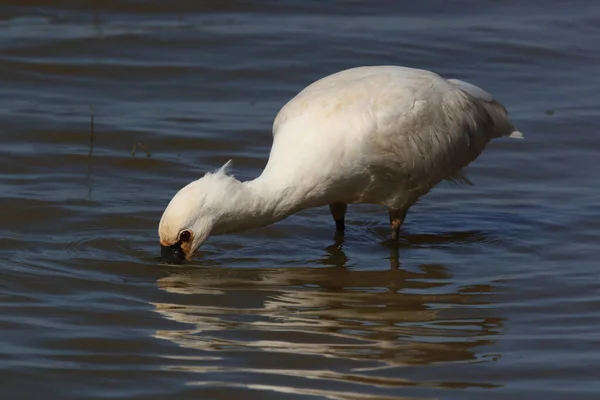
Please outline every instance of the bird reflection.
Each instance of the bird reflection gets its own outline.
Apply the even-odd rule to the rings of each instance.
[[[180,304],[156,303],[156,312],[171,320],[187,324],[184,330],[156,331],[156,337],[169,340],[182,347],[211,353],[238,350],[259,350],[280,356],[279,362],[288,375],[298,374],[299,356],[310,356],[315,368],[319,369],[315,356],[323,360],[337,360],[346,372],[350,367],[354,380],[366,371],[404,366],[494,360],[495,355],[477,353],[477,347],[494,343],[495,337],[501,333],[503,319],[495,316],[488,297],[494,290],[494,286],[458,287],[452,281],[452,276],[447,268],[438,264],[420,264],[418,268],[404,269],[400,266],[399,246],[389,244],[389,258],[383,260],[389,268],[354,270],[346,266],[348,259],[345,253],[343,239],[337,238],[313,267],[246,269],[235,269],[224,267],[174,269],[157,281],[159,288],[169,293],[184,296]],[[392,384],[405,385],[405,381],[399,380]],[[200,373],[207,367],[197,367]]]

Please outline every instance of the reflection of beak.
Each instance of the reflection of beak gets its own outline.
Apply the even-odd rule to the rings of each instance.
[[[178,242],[170,246],[161,246],[161,257],[169,263],[179,264],[185,260],[185,254],[181,246],[181,242]]]

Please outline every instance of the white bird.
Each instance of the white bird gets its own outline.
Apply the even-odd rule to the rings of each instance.
[[[461,170],[478,157],[490,140],[504,136],[523,138],[522,134],[515,130],[504,107],[481,88],[459,80],[447,79],[428,71],[396,66],[369,66],[344,70],[314,82],[289,101],[279,112],[273,123],[273,142],[268,162],[262,174],[254,180],[241,182],[226,172],[229,163],[182,188],[170,201],[160,220],[159,231],[162,256],[172,262],[189,260],[209,236],[237,232],[274,223],[304,209],[329,205],[338,231],[343,231],[347,205],[361,203],[378,204],[387,207],[393,239],[397,238],[408,208],[442,180],[469,183]]]

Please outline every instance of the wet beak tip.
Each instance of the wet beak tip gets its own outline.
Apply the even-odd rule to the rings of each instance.
[[[187,258],[182,248],[180,242],[177,243],[170,246],[165,246],[161,244],[161,256],[166,262],[178,264],[186,260]]]

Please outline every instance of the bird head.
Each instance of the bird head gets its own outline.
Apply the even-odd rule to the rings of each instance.
[[[174,263],[180,263],[184,261],[190,261],[199,248],[209,237],[221,214],[223,200],[227,195],[227,181],[234,179],[225,174],[225,169],[229,163],[227,164],[214,173],[208,173],[203,177],[190,183],[177,192],[167,206],[161,218],[158,229],[161,248],[161,256],[169,262]]]

